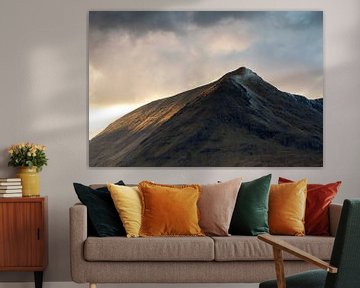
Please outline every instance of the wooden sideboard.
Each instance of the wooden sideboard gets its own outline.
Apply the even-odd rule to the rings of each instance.
[[[47,197],[26,197],[24,198],[0,198],[0,271],[30,271],[34,272],[35,282],[35,288],[42,288],[43,272],[47,265]]]

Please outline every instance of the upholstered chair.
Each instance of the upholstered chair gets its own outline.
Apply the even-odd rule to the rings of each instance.
[[[329,264],[285,242],[278,239],[274,236],[267,234],[258,235],[258,238],[273,246],[275,266],[277,280],[273,280],[260,283],[259,288],[351,288],[360,287],[360,199],[352,200],[344,200],[344,202],[330,262]],[[282,251],[290,253],[304,260],[317,266],[322,269],[313,270],[301,273],[284,278],[284,267],[282,259]]]

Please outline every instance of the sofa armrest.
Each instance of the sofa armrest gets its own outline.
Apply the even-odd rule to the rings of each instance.
[[[83,254],[83,246],[84,242],[87,238],[87,206],[80,204],[76,204],[69,209],[70,217],[70,260],[71,274],[73,281],[80,283],[85,282],[86,276],[86,265]]]
[[[336,234],[340,218],[342,208],[342,204],[331,203],[329,207],[329,212],[330,230],[330,235],[334,237],[336,236]]]

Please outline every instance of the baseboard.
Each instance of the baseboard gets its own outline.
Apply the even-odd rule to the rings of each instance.
[[[96,288],[158,288],[258,288],[258,284],[237,284],[239,283],[233,284],[208,284],[203,284],[98,284]],[[43,288],[87,288],[90,286],[87,284],[78,284],[71,282],[44,282]],[[34,283],[28,282],[17,283],[11,282],[0,282],[0,288],[34,288]]]

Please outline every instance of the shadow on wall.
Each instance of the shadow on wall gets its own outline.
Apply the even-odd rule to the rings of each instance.
[[[87,141],[86,125],[87,121],[86,106],[86,87],[87,83],[86,68],[86,9],[81,9],[73,18],[67,17],[68,24],[58,25],[64,21],[61,17],[57,19],[54,13],[49,13],[52,9],[51,4],[46,8],[46,4],[37,5],[33,3],[28,8],[22,7],[21,11],[17,8],[13,10],[20,14],[17,18],[21,29],[15,25],[12,30],[5,34],[9,38],[7,42],[13,41],[6,54],[6,60],[1,58],[2,66],[10,75],[2,89],[14,97],[8,97],[5,105],[1,107],[1,122],[0,177],[15,177],[16,169],[7,167],[8,156],[7,147],[11,144],[28,141],[46,145],[48,149],[49,166],[45,167],[40,176],[41,186],[41,194],[49,196],[48,218],[49,222],[49,264],[45,274],[45,281],[59,281],[70,280],[69,264],[68,225],[67,216],[70,205],[74,203],[74,195],[67,195],[71,190],[71,180],[78,168],[87,169],[82,166],[87,155],[82,155],[83,147]],[[13,282],[33,281],[32,273],[0,272],[0,282]],[[12,15],[3,19],[8,22],[16,15]],[[10,34],[22,35],[13,40]],[[64,5],[62,9],[66,10],[71,8]]]
[[[8,163],[9,159],[8,149],[7,147],[5,148],[2,147],[0,150],[0,167],[8,167]],[[6,168],[7,169],[0,169],[4,171],[1,172],[0,178],[5,178],[14,176],[11,170]]]
[[[68,231],[68,209],[76,200],[70,183],[80,178],[81,173],[89,174],[87,156],[88,137],[87,66],[87,16],[89,10],[107,10],[109,6],[93,8],[87,1],[79,1],[70,5],[66,2],[56,4],[37,1],[19,6],[15,1],[7,4],[7,9],[0,12],[3,22],[12,24],[9,26],[0,28],[3,39],[3,53],[0,57],[3,71],[7,72],[2,80],[4,84],[2,90],[10,95],[0,108],[1,134],[7,137],[1,137],[0,158],[0,177],[14,177],[16,169],[7,167],[8,156],[6,147],[16,143],[27,141],[46,145],[49,164],[41,173],[41,195],[49,195],[49,264],[44,276],[46,281],[70,281]],[[1,272],[0,282],[13,282],[34,281],[31,273]],[[149,5],[148,10],[164,10],[183,6],[183,1],[154,0]],[[115,1],[110,10],[142,10],[147,9],[141,1],[137,4],[129,1],[120,5]],[[192,1],[191,6],[205,1]]]

